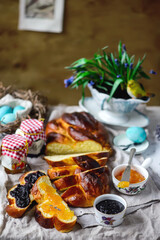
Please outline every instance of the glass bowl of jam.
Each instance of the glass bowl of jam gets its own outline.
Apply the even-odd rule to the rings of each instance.
[[[131,171],[130,175],[129,186],[127,187],[118,187],[118,185],[122,177],[124,171],[127,165],[128,164],[123,164],[119,165],[113,169],[112,174],[112,179],[114,186],[119,192],[129,195],[134,195],[139,193],[143,190],[145,189],[148,179],[149,175],[147,170],[145,168],[149,166],[144,162],[144,164],[140,165],[135,165],[131,166]],[[148,159],[147,161],[149,162]]]
[[[124,216],[126,211],[127,205],[126,201],[121,197],[117,195],[113,194],[105,194],[101,195],[95,199],[94,204],[95,218],[97,222],[101,225],[108,227],[114,227],[120,225],[123,221]]]

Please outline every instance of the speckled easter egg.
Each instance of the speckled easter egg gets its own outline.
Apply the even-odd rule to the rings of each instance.
[[[14,106],[13,113],[15,114],[19,111],[21,111],[25,109],[25,107],[18,105],[15,107]]]
[[[5,114],[2,118],[1,120],[3,124],[6,124],[12,122],[16,120],[16,118],[15,114],[11,113],[7,113],[9,114]]]
[[[137,143],[141,143],[145,141],[146,137],[146,133],[144,129],[140,127],[131,127],[126,130],[126,135],[128,138],[129,139],[134,142]]]
[[[10,113],[14,112],[13,111],[13,110],[10,106],[6,105],[5,105],[1,107],[0,108],[0,121],[4,115]]]

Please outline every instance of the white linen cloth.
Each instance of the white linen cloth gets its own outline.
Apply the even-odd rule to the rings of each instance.
[[[160,178],[157,173],[159,165],[159,160],[160,148],[156,148],[153,155],[152,144],[150,144],[149,149],[143,155],[146,157],[150,156],[154,159],[150,169],[148,169],[150,174],[146,189],[139,194],[134,196],[121,195],[112,185],[111,192],[120,195],[126,199],[128,205],[126,215],[123,222],[120,226],[114,228],[110,228],[99,226],[95,220],[93,208],[73,208],[78,218],[77,223],[72,231],[68,233],[61,233],[54,229],[44,229],[34,220],[34,208],[26,213],[22,218],[16,219],[9,217],[5,212],[5,207],[7,203],[6,195],[8,190],[13,186],[18,183],[18,180],[21,174],[6,174],[2,166],[0,166],[0,239],[37,239],[35,240],[44,239],[63,239],[67,240],[72,239],[94,239],[98,240],[107,239],[143,239],[148,240],[153,239],[157,240],[160,236],[160,230],[159,226],[160,218]],[[159,142],[154,137],[154,129],[160,115],[160,107],[148,107],[146,113],[150,118],[150,124],[148,128],[149,133],[148,140],[154,142],[159,146]],[[107,164],[111,170],[117,164],[128,162],[128,154],[119,149],[114,147],[116,151],[115,157],[110,159]],[[48,165],[43,159],[43,155],[37,158],[28,158],[28,164],[32,170],[39,170],[44,169],[47,173]],[[60,116],[65,111],[69,112],[76,111],[81,111],[80,107],[74,106],[68,107],[62,105],[55,107],[51,113],[49,120]],[[114,136],[125,130],[119,129],[114,129],[108,126],[107,126],[110,136],[111,142]],[[140,164],[143,162],[144,158],[141,154],[133,158],[133,163]],[[157,167],[155,171],[155,166]]]

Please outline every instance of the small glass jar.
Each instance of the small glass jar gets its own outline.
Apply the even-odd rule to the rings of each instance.
[[[23,121],[22,122],[19,129],[17,129],[16,133],[19,134],[27,139],[28,145],[29,146],[28,151],[28,156],[37,156],[40,154],[43,147],[45,143],[46,138],[45,137],[43,120],[31,119],[27,119]]]
[[[1,157],[2,165],[7,173],[17,173],[24,172],[26,167],[26,158],[28,151],[28,145],[27,140],[23,137],[19,135],[15,134],[11,134],[13,135],[7,135],[2,139],[1,152]]]

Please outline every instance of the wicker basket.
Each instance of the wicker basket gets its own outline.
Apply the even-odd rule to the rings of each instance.
[[[0,81],[0,98],[4,97],[6,94],[10,94],[11,95],[15,98],[18,98],[24,100],[28,100],[32,102],[32,109],[30,113],[27,118],[37,118],[35,119],[45,118],[47,110],[47,98],[43,96],[38,92],[33,92],[30,90],[20,90],[22,89],[16,90],[11,87],[12,86],[4,87],[2,83]],[[15,132],[18,127],[19,127],[22,120],[23,119],[17,119],[16,121],[6,124],[1,124],[0,122],[0,133],[3,134],[11,134]]]

